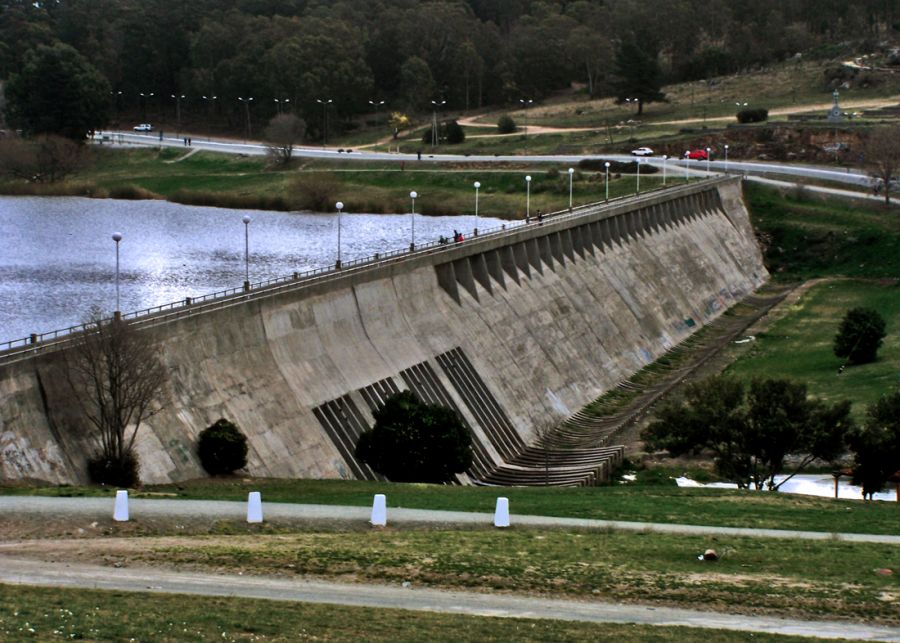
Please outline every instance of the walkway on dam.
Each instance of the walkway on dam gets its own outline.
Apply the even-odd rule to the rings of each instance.
[[[761,616],[740,615],[656,606],[490,594],[475,592],[440,590],[407,586],[343,583],[256,576],[205,574],[130,567],[125,568],[69,563],[52,563],[4,557],[0,575],[0,583],[66,588],[89,588],[102,590],[244,598],[458,614],[487,617],[542,619],[599,623],[620,623],[661,626],[679,626],[813,637],[821,639],[847,639],[877,641],[900,641],[900,628],[839,621],[808,621]]]
[[[808,540],[840,540],[848,542],[877,543],[900,545],[900,535],[837,533],[792,530],[745,528],[537,516],[515,514],[515,506],[510,506],[510,521],[512,527],[608,529],[688,535],[781,538]],[[16,515],[49,516],[86,516],[111,519],[114,505],[113,498],[69,498],[26,496],[0,496],[0,514],[9,519]],[[128,504],[131,519],[173,517],[242,520],[246,519],[247,505],[242,502],[210,500],[146,499],[131,499]],[[291,521],[343,520],[353,522],[368,522],[371,516],[370,507],[279,503],[266,503],[263,497],[263,514],[266,522]],[[480,525],[491,526],[494,514],[486,513],[400,508],[391,508],[388,495],[387,524]]]

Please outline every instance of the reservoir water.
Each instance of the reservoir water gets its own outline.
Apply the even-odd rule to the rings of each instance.
[[[163,201],[124,201],[78,198],[0,197],[0,343],[84,322],[93,305],[108,313],[115,309],[115,245],[111,234],[120,231],[120,309],[125,313],[242,285],[245,272],[245,228],[241,217],[249,214],[249,278],[254,282],[333,265],[337,256],[338,214],[290,213],[185,206]],[[344,262],[410,247],[411,231],[410,213],[393,215],[343,213],[341,231],[341,257]],[[431,217],[415,215],[415,237],[417,245],[435,241],[439,236],[452,237],[455,228],[468,234],[476,224],[475,216]],[[502,220],[479,217],[476,225],[483,230],[501,226]]]

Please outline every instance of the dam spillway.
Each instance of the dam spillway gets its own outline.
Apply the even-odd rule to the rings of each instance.
[[[135,321],[159,339],[169,376],[161,411],[143,425],[136,443],[144,483],[168,482],[204,476],[195,451],[198,433],[221,417],[234,421],[248,437],[248,473],[259,476],[374,479],[379,476],[352,456],[357,436],[372,424],[372,411],[390,393],[409,388],[425,399],[456,409],[474,434],[474,464],[461,482],[504,481],[503,473],[523,468],[521,458],[541,428],[558,423],[682,341],[761,285],[768,278],[741,196],[739,179],[726,177],[685,184],[610,203],[586,206],[501,232],[250,293],[211,305],[192,307]],[[39,351],[0,363],[0,479],[35,479],[58,483],[85,482],[87,458],[97,447],[72,407],[54,350]],[[584,459],[559,464],[587,479],[597,474],[590,454],[601,454],[613,445],[583,444]]]

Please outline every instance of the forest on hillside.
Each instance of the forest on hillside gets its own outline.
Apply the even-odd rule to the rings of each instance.
[[[878,44],[897,28],[898,0],[434,0],[0,0],[0,79],[8,80],[21,73],[36,48],[64,44],[72,47],[109,82],[107,119],[114,124],[123,116],[218,123],[223,128],[240,127],[245,116],[260,124],[286,109],[304,118],[314,137],[327,109],[334,124],[347,125],[360,115],[391,111],[426,112],[436,106],[454,112],[541,98],[576,85],[592,96],[616,95],[626,91],[616,85],[617,57],[646,56],[665,82],[707,78],[764,65],[796,55],[835,56],[846,42]]]

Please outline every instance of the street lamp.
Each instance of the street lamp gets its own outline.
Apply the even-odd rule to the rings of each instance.
[[[684,155],[685,182],[689,182],[689,172],[688,168],[690,159],[688,155]]]
[[[530,222],[529,221],[530,215],[530,185],[532,178],[529,174],[525,177],[526,185],[526,223]]]
[[[706,170],[708,175],[710,171],[710,161],[711,149],[710,147],[706,147]]]
[[[178,95],[172,94],[171,97],[175,100],[176,106],[176,139],[179,133],[181,123],[180,119],[181,117],[180,104],[181,100],[185,98],[185,95]]]
[[[119,270],[120,265],[119,256],[119,244],[123,237],[123,235],[119,232],[114,232],[112,235],[112,239],[115,243],[116,251],[116,271],[115,275],[116,297],[116,307],[114,315],[115,319],[117,320],[121,318],[120,305]]]
[[[640,172],[641,158],[635,159],[636,167],[636,194],[640,194]]]
[[[478,203],[479,191],[481,184],[478,180],[473,183],[475,190],[475,225],[473,233],[474,236],[477,236],[478,232],[478,227],[477,229],[478,221]]]
[[[608,203],[609,199],[609,174],[610,162],[608,161],[604,163],[605,169],[605,199]]]
[[[340,269],[342,264],[341,263],[341,225],[342,221],[341,216],[344,205],[342,202],[338,201],[335,206],[338,212],[338,223],[337,246],[337,252],[336,269]]]
[[[445,105],[447,101],[446,100],[436,101],[432,100],[431,103],[433,106],[433,113],[432,136],[432,147],[435,147],[438,143],[438,131],[437,110]]]
[[[379,108],[385,104],[385,100],[377,101],[369,100],[368,102],[372,107],[374,112],[375,118],[375,127],[378,128],[378,112]]]
[[[569,182],[569,210],[571,211],[573,208],[573,182],[574,168],[568,168]]]
[[[147,121],[146,108],[146,100],[153,97],[155,93],[151,92],[146,94],[142,92],[138,94],[141,96],[142,112],[142,120]]]
[[[415,248],[415,200],[418,195],[416,191],[410,191],[410,197],[412,202],[411,213],[411,235],[410,252],[414,252]]]
[[[238,97],[238,100],[244,104],[245,108],[247,128],[247,140],[249,140],[252,136],[251,124],[249,107],[251,102],[255,99],[252,97],[245,98],[243,97]]]
[[[663,186],[667,185],[666,184],[667,170],[667,162],[668,156],[664,154],[662,157],[663,159]]]
[[[283,110],[283,107],[287,107],[290,102],[290,98],[283,99],[279,99],[275,98],[274,101],[276,104],[277,114],[281,114]]]
[[[250,291],[249,272],[249,225],[252,219],[249,215],[243,215],[242,220],[245,226],[245,279],[243,287],[245,291]]]
[[[523,118],[524,140],[525,152],[527,155],[527,110],[529,106],[533,103],[533,99],[519,99],[520,104],[522,104],[523,108]]]
[[[327,107],[334,101],[331,99],[316,99],[316,102],[323,106],[323,149],[327,144],[327,128],[328,130],[327,122]]]
[[[728,155],[729,145],[725,143],[724,148],[724,170],[727,175],[728,172]]]

